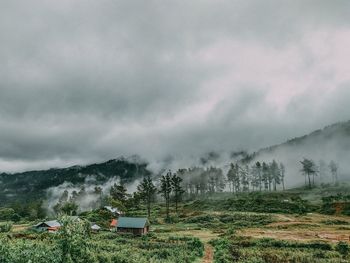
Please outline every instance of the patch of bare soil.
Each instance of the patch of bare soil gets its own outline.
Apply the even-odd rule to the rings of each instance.
[[[213,261],[213,254],[214,256],[213,247],[211,245],[207,244],[205,246],[205,253],[203,258],[202,263],[212,263]]]
[[[261,229],[248,229],[240,232],[239,235],[243,236],[247,236],[257,238],[270,238],[287,240],[294,241],[311,241],[320,240],[327,241],[335,243],[341,241],[350,241],[350,231],[328,230],[293,230],[295,229],[289,230],[283,230]]]
[[[342,216],[331,216],[316,214],[309,214],[305,216],[299,216],[287,215],[289,216],[279,215],[276,216],[277,222],[272,223],[265,227],[260,228],[244,229],[238,232],[239,235],[257,238],[270,238],[294,241],[305,241],[303,242],[321,240],[335,243],[341,241],[346,241],[350,242],[350,229],[342,228],[338,225],[326,225],[322,222],[329,220],[341,220],[350,222],[350,218]]]

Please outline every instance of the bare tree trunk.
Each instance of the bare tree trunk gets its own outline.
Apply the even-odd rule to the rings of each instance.
[[[311,178],[309,173],[308,176],[309,186],[310,190],[312,187],[311,182]]]
[[[148,218],[150,218],[150,209],[151,211],[150,205],[151,201],[149,200],[147,200],[147,208]]]

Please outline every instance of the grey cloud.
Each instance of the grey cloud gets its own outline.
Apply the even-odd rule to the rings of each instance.
[[[335,89],[327,98],[315,93],[315,88],[307,83],[310,68],[318,67],[318,55],[305,46],[304,39],[316,32],[332,32],[336,29],[349,30],[349,1],[301,0],[279,1],[275,0],[259,1],[119,1],[38,1],[8,1],[0,3],[0,157],[12,170],[23,169],[25,163],[45,167],[49,160],[57,160],[60,165],[76,160],[84,162],[97,161],[121,155],[139,154],[156,163],[168,158],[168,163],[188,164],[211,151],[222,153],[245,149],[252,150],[302,134],[327,124],[348,118],[350,113],[345,108],[350,95],[344,87],[346,81],[337,79],[336,74],[323,76]],[[284,109],[279,112],[269,99],[277,94],[277,83],[266,81],[273,75],[283,75],[285,82],[301,77],[296,84],[304,86],[304,92],[284,102]],[[268,76],[263,70],[278,59],[286,68],[291,61],[273,57],[266,61],[246,55],[238,58],[238,54],[264,54],[265,49],[277,57],[294,49],[299,50],[292,56],[302,56],[300,64],[296,63],[293,73],[271,69]],[[222,43],[227,43],[231,50],[210,51]],[[242,68],[253,71],[248,78]],[[317,78],[324,71],[315,68]],[[233,60],[224,62],[225,57]],[[288,92],[289,87],[281,87]]]

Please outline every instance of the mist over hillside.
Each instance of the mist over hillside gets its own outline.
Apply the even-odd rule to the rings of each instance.
[[[251,161],[263,160],[268,161],[275,159],[285,164],[287,170],[286,183],[290,186],[295,186],[299,184],[302,184],[304,179],[300,172],[301,166],[300,161],[304,158],[311,159],[318,165],[321,160],[325,161],[327,165],[332,160],[338,164],[339,168],[339,180],[350,180],[350,165],[349,161],[350,145],[350,121],[345,122],[337,123],[315,131],[307,135],[289,140],[285,143],[262,149],[252,154]]]
[[[121,158],[110,160],[106,162],[82,166],[74,166],[66,168],[55,168],[47,170],[31,171],[11,174],[5,173],[0,174],[0,202],[4,203],[9,202],[21,202],[22,200],[48,198],[58,199],[59,195],[66,189],[75,190],[83,186],[88,189],[93,186],[100,186],[107,191],[112,184],[117,181],[126,185],[131,184],[136,180],[151,173],[147,168],[147,163],[135,157],[129,158]]]
[[[210,152],[197,157],[183,159],[169,158],[161,162],[152,163],[135,156],[128,158],[120,158],[101,163],[84,166],[74,166],[60,169],[56,168],[45,170],[10,174],[4,173],[0,175],[0,200],[4,202],[16,199],[17,200],[28,197],[36,198],[45,196],[48,191],[54,195],[58,196],[66,189],[74,190],[84,185],[88,188],[94,185],[100,185],[104,189],[108,189],[108,182],[118,181],[127,185],[130,191],[135,189],[135,181],[149,174],[156,175],[170,169],[174,171],[183,168],[200,167],[204,168],[214,166],[222,169],[225,175],[231,162],[243,162],[251,164],[257,161],[264,161],[269,162],[273,160],[284,163],[286,167],[286,183],[287,187],[297,186],[303,183],[304,178],[300,171],[301,167],[300,162],[304,157],[314,160],[317,165],[321,159],[327,163],[333,160],[339,165],[339,180],[349,180],[350,165],[348,161],[350,148],[350,121],[331,125],[304,136],[292,139],[282,144],[263,149],[251,154],[244,151],[232,152]],[[326,181],[327,177],[322,179]]]

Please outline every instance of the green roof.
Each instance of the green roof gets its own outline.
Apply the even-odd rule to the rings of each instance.
[[[143,218],[127,217],[119,217],[117,224],[117,228],[144,228],[148,223],[148,222],[147,218]]]

